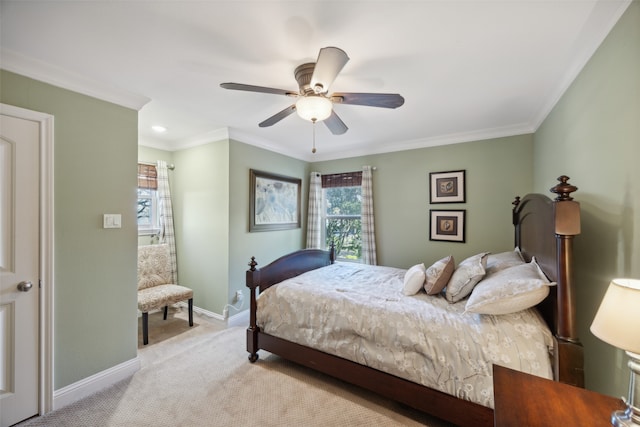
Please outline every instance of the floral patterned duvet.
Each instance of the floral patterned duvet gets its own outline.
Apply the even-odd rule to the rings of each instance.
[[[347,263],[338,263],[308,272],[270,287],[258,297],[257,323],[263,332],[323,351],[482,405],[493,408],[492,367],[494,363],[547,378],[553,378],[550,357],[553,342],[552,335],[535,309],[499,316],[464,313],[466,300],[453,304],[447,302],[442,295],[430,296],[423,292],[413,296],[405,296],[402,292],[405,269]]]

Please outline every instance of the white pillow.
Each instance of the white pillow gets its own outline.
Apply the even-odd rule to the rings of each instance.
[[[519,249],[516,246],[515,250],[498,253],[495,254],[491,253],[488,255],[486,269],[486,276],[489,276],[500,271],[513,266],[521,265],[525,263],[524,259]]]
[[[429,295],[435,295],[441,292],[445,287],[449,281],[455,269],[455,262],[453,256],[450,255],[437,261],[426,270],[426,280],[424,286],[425,291]]]
[[[403,293],[406,295],[414,295],[424,286],[425,280],[425,271],[426,271],[424,263],[422,263],[413,266],[405,272],[404,281]]]
[[[446,287],[445,296],[448,301],[452,303],[458,302],[468,296],[472,291],[474,286],[484,277],[487,257],[489,253],[479,253],[479,254],[469,257],[462,261],[456,268],[451,277]]]
[[[509,314],[532,307],[544,300],[549,293],[549,287],[557,284],[549,281],[541,270],[534,258],[531,262],[505,269],[494,274],[478,283],[474,289],[466,304],[466,311],[483,314]]]

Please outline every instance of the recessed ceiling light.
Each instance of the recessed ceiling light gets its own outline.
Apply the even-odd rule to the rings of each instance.
[[[154,131],[158,133],[163,133],[167,131],[167,128],[163,126],[157,125],[155,125],[151,127],[153,131]]]

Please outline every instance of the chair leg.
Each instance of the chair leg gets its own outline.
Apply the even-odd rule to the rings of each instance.
[[[143,340],[143,344],[146,345],[148,344],[148,312],[144,312],[143,314],[142,312],[142,322]]]
[[[168,312],[168,305],[166,306],[164,306],[164,311],[163,320],[167,320]]]
[[[193,326],[193,298],[190,298],[188,301],[188,308],[189,322],[189,326]]]

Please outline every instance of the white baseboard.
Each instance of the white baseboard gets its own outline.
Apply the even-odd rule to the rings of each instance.
[[[228,327],[239,326],[249,326],[249,310],[247,309],[238,313],[238,314],[231,316],[226,320],[223,316],[196,306],[194,306],[193,309],[194,313],[200,314],[220,321],[225,322]],[[176,304],[180,306],[186,308],[187,304],[183,302],[180,302]]]
[[[59,409],[106,388],[118,382],[131,376],[141,368],[140,358],[136,357],[127,361],[62,388],[54,391],[53,396],[53,410]]]
[[[201,315],[217,320],[224,322],[225,321],[224,317],[218,314],[202,308],[198,307],[194,305],[193,308],[193,312],[197,314]],[[188,305],[186,302],[182,301],[175,304],[174,305],[174,306],[178,306],[184,309],[188,309]]]
[[[227,319],[224,318],[224,316],[196,306],[194,306],[193,309],[194,313],[206,316],[222,322],[225,322],[227,326],[249,326],[249,309],[239,312],[238,314],[231,316]],[[188,308],[187,304],[183,302],[180,302],[175,304],[183,308]]]
[[[237,314],[230,317],[227,321],[227,326],[230,327],[237,326],[241,326],[248,327],[249,325],[250,319],[249,315],[249,311],[248,309],[246,310],[241,312]]]
[[[193,308],[194,313],[195,313],[209,317],[217,320],[224,321],[224,317],[218,314],[202,308],[195,306]],[[188,307],[186,303],[182,302],[183,303],[178,303],[184,307]]]

